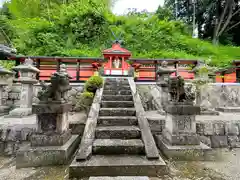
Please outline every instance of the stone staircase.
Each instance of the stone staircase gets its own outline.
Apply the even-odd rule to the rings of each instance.
[[[97,122],[88,127],[95,127],[95,129],[88,132],[86,128],[84,134],[90,137],[89,132],[94,133],[89,144],[83,137],[79,152],[78,154],[70,166],[69,173],[70,178],[79,178],[87,176],[142,176],[140,175],[155,176],[165,172],[165,163],[157,153],[156,157],[148,158],[146,156],[146,143],[144,143],[144,139],[146,140],[143,130],[140,128],[135,105],[133,93],[128,80],[123,78],[107,78],[105,80],[100,103],[98,117],[95,117]],[[88,152],[91,145],[91,153],[85,156],[87,150]],[[155,142],[152,149],[156,148]],[[89,146],[85,146],[83,145],[88,144]]]
[[[124,80],[117,82],[115,78],[114,80],[108,79],[104,87],[100,111],[98,120],[98,124],[95,133],[95,140],[93,144],[93,153],[96,154],[144,154],[144,145],[141,139],[141,134],[136,116],[136,112],[134,106],[133,98],[129,84],[127,80]]]

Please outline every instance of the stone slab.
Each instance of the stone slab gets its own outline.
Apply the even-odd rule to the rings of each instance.
[[[65,132],[60,134],[58,133],[54,133],[48,134],[44,133],[40,134],[39,133],[35,133],[31,136],[30,143],[31,141],[31,146],[61,146],[65,144],[71,137],[71,131],[69,130]]]
[[[103,126],[101,127],[97,127],[95,133],[96,138],[101,139],[137,139],[141,137],[141,133],[139,128],[136,126]]]
[[[132,95],[103,95],[102,100],[105,101],[132,101],[133,99]]]
[[[214,148],[221,148],[228,147],[228,141],[227,136],[223,135],[218,135],[220,136],[216,135],[212,135],[214,136],[210,136],[211,142],[211,147]]]
[[[74,123],[70,123],[69,125],[69,129],[70,129],[72,134],[83,135],[84,130],[85,126],[85,124]]]
[[[107,177],[101,176],[99,177],[90,177],[89,180],[150,180],[149,177],[145,176],[128,176],[130,177],[125,176],[111,177]]]
[[[8,117],[21,118],[27,116],[32,115],[32,108],[18,108],[14,109],[8,113],[10,114],[6,116],[6,117],[10,118]]]
[[[143,156],[144,152],[144,145],[141,139],[130,139],[126,140],[118,139],[96,139],[93,144],[93,153],[100,155],[102,155],[107,154],[105,155],[114,154],[142,154]]]
[[[216,111],[212,110],[201,110],[200,115],[208,115],[212,116],[210,115],[214,116],[218,116],[220,113]]]
[[[130,155],[120,155],[110,156],[94,155],[96,156],[92,156],[89,160],[77,162],[75,158],[69,168],[69,179],[95,176],[146,176],[155,177],[159,175],[162,175],[167,174],[167,168],[165,163],[163,159],[161,158],[154,160],[148,160],[145,156],[141,156],[137,155],[138,156]]]
[[[174,115],[199,115],[200,113],[200,106],[196,106],[185,104],[178,104],[180,105],[172,104],[168,104],[167,106],[166,104],[165,111],[168,113]]]
[[[99,114],[101,116],[134,116],[136,115],[136,111],[135,108],[101,108]]]
[[[174,146],[170,145],[164,141],[162,136],[160,135],[156,135],[155,138],[158,147],[166,157],[174,160],[178,160],[183,161],[181,160],[192,161],[200,160],[198,161],[209,160],[213,160],[214,158],[214,156],[212,152],[212,149],[206,145],[202,143],[201,143],[198,145],[190,145],[178,146]]]
[[[72,106],[72,104],[68,103],[58,104],[60,103],[50,103],[46,104],[45,103],[41,104],[33,104],[32,108],[32,112],[35,114],[53,113],[62,113],[69,112],[71,110]]]
[[[215,108],[217,111],[224,112],[238,112],[239,114],[240,110],[240,107],[219,107]]]
[[[199,145],[200,141],[197,134],[193,133],[183,133],[173,134],[169,133],[165,128],[162,133],[162,134],[164,137],[169,143],[170,144],[174,146],[177,145]]]
[[[134,116],[100,116],[98,119],[98,126],[128,126],[137,125],[138,123],[138,121],[136,117]]]
[[[0,106],[0,113],[7,114],[5,113],[9,113],[10,107],[8,106]]]
[[[133,101],[120,101],[122,102],[116,101],[102,101],[101,103],[101,107],[106,108],[126,108],[130,107],[130,108],[134,107],[134,105]]]
[[[75,152],[79,145],[80,141],[80,136],[74,135],[62,146],[57,146],[37,147],[32,147],[29,145],[24,146],[20,148],[17,152],[16,157],[16,168],[37,167],[41,166],[56,165],[61,165],[66,164],[71,160],[72,156]]]
[[[131,91],[129,90],[121,90],[117,92],[118,91],[106,90],[102,92],[104,93],[102,94],[107,95],[131,95]]]

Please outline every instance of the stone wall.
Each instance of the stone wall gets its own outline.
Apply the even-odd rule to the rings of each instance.
[[[212,109],[218,107],[230,106],[235,107],[240,106],[240,84],[238,83],[211,83],[213,84],[208,84],[201,87],[200,94],[200,103],[201,105]]]
[[[201,106],[206,107],[210,109],[213,109],[217,107],[222,107],[226,106],[233,107],[239,107],[240,105],[240,84],[236,83],[212,83],[205,85],[201,86],[200,92],[199,103]],[[154,84],[148,84],[144,85],[137,85],[140,95],[143,96],[142,101],[143,104],[146,104],[146,102],[151,102],[154,108],[157,109],[161,108],[160,100],[161,98],[162,93],[161,92],[161,88]],[[148,94],[149,95],[145,96],[144,95],[144,90],[145,92],[147,88]],[[147,110],[154,110],[152,109],[144,109]],[[186,85],[188,84],[187,82]]]
[[[147,111],[156,110],[160,108],[158,103],[159,99],[159,97],[161,94],[157,88],[156,90],[156,86],[146,85],[137,85],[137,90],[140,96],[141,101],[143,105],[145,111]],[[156,96],[152,95],[155,94],[156,94]]]
[[[6,86],[4,89],[4,103],[13,108],[19,107],[20,100],[21,84],[17,83],[15,83],[10,86]],[[83,89],[83,84],[79,84],[75,83],[70,85],[73,87],[71,88],[73,89],[68,92],[68,97],[69,101],[73,103],[74,105],[76,98],[76,96],[82,93]],[[37,95],[38,91],[41,90],[41,86],[38,84],[36,85],[34,85],[33,92],[33,103],[37,103],[38,102]]]
[[[29,143],[30,138],[31,134],[35,131],[36,127],[36,125],[29,125],[23,124],[25,125],[15,125],[11,126],[3,127],[0,128],[0,155],[11,156],[16,154],[16,152],[19,148],[21,146],[25,144]]]

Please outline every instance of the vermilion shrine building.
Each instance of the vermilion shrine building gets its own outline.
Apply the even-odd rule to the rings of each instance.
[[[102,66],[105,76],[127,76],[130,66],[133,66],[136,70],[137,77],[136,80],[139,81],[156,81],[156,72],[158,67],[162,61],[167,61],[169,65],[177,69],[177,73],[173,73],[172,76],[178,74],[187,79],[194,79],[194,73],[190,73],[184,66],[190,64],[197,66],[198,60],[165,59],[153,59],[131,58],[132,54],[129,50],[123,48],[117,40],[111,48],[107,49],[102,52],[103,57],[62,57],[36,56],[22,56],[12,55],[8,56],[8,60],[14,60],[16,63],[16,65],[23,63],[26,58],[30,58],[34,61],[37,68],[40,69],[40,73],[37,78],[41,80],[49,80],[50,75],[54,72],[59,70],[61,63],[66,64],[67,68],[69,74],[73,77],[72,82],[79,82],[87,80],[91,76]],[[236,72],[233,71],[227,74],[225,70],[221,72],[217,73],[216,82],[236,82]]]

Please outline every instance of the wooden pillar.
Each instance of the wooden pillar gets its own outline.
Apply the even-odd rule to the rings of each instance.
[[[157,71],[158,67],[158,63],[155,59],[154,63],[155,69],[155,81],[157,81]]]
[[[76,81],[80,81],[80,60],[77,60],[77,64],[76,73]]]
[[[225,71],[224,71],[222,72],[221,73],[221,77],[222,75],[221,80],[222,78],[222,83],[226,82],[225,81],[225,76],[224,78],[225,74]]]
[[[122,63],[121,61],[122,65],[122,75],[124,75],[125,66],[124,65],[124,57],[122,57]]]
[[[61,59],[57,59],[57,71],[60,71]]]
[[[234,65],[236,66],[236,82],[239,83],[240,83],[240,68],[239,64]]]
[[[40,59],[36,59],[36,69],[37,67],[40,71]],[[39,80],[40,78],[40,72],[36,74],[36,79]]]
[[[112,63],[112,56],[109,57],[109,61],[110,65],[109,63],[110,71],[109,70],[110,74],[108,75],[111,75]]]

